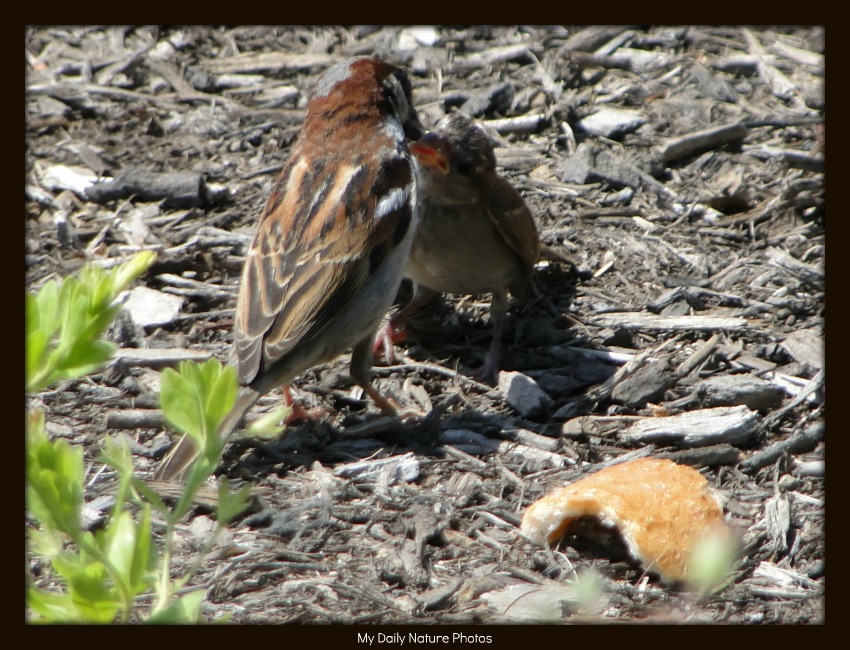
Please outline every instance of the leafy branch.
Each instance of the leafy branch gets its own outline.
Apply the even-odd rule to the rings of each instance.
[[[178,578],[171,577],[171,552],[175,528],[191,506],[200,486],[211,476],[220,459],[222,444],[217,430],[236,399],[237,384],[234,370],[213,359],[203,364],[185,362],[176,370],[163,371],[161,401],[166,419],[178,429],[195,437],[203,453],[192,469],[176,506],[170,510],[153,488],[135,475],[129,443],[124,435],[104,439],[102,460],[117,473],[116,504],[99,531],[83,530],[81,514],[84,503],[84,478],[83,449],[64,440],[51,440],[46,432],[44,413],[33,408],[27,416],[26,489],[28,510],[35,524],[28,529],[31,554],[47,558],[60,588],[47,590],[37,587],[32,573],[28,576],[27,601],[32,621],[105,623],[138,620],[158,623],[199,621],[203,590],[175,595],[190,579],[200,563]],[[155,254],[145,251],[110,272],[86,265],[78,277],[49,282],[36,293],[26,295],[26,388],[31,395],[59,381],[79,378],[100,369],[114,354],[114,345],[100,339],[119,311],[118,295],[151,266]],[[210,549],[218,533],[248,505],[248,487],[233,492],[225,479],[219,483],[217,528],[207,545]],[[154,511],[166,521],[164,540],[158,548],[151,530]],[[147,611],[140,606],[141,596],[155,594],[154,606]]]

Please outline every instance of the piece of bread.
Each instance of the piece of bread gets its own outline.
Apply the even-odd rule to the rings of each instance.
[[[670,583],[687,579],[688,563],[701,541],[714,532],[726,536],[731,533],[723,520],[722,504],[709,488],[706,479],[695,469],[662,459],[644,458],[608,467],[540,499],[527,509],[520,530],[533,541],[553,543],[567,533],[571,524],[584,517],[595,517],[602,524],[619,530],[632,556],[646,568]]]

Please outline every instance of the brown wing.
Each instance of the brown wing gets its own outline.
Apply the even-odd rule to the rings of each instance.
[[[532,214],[520,195],[508,181],[500,176],[496,176],[487,193],[487,212],[497,229],[504,239],[519,256],[530,270],[540,257],[541,243],[536,224]]]
[[[287,165],[268,200],[246,260],[237,304],[234,346],[241,384],[249,383],[298,345],[310,343],[345,303],[358,293],[368,281],[373,267],[387,250],[398,229],[410,222],[410,203],[405,203],[402,209],[377,215],[378,199],[373,189],[377,177],[367,172],[369,166],[352,163],[331,165],[323,160],[311,160],[299,155]],[[406,169],[396,175],[411,180],[409,162],[402,157],[389,161]],[[327,237],[328,232],[344,233],[345,236]]]

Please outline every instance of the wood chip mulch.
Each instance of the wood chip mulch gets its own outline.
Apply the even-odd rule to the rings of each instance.
[[[171,314],[144,326],[125,315],[109,333],[122,350],[114,364],[87,379],[63,383],[29,399],[45,408],[51,433],[84,446],[91,473],[85,495],[95,508],[116,484],[96,457],[103,437],[123,431],[131,437],[139,473],[148,477],[173,440],[158,411],[158,371],[184,357],[226,359],[239,274],[255,220],[300,128],[307,88],[325,68],[344,57],[371,53],[406,67],[425,126],[456,107],[479,119],[497,137],[499,170],[514,183],[538,219],[542,238],[576,262],[576,270],[552,263],[538,266],[532,298],[513,307],[505,324],[503,367],[525,385],[518,393],[474,380],[490,341],[489,296],[442,296],[416,317],[393,365],[375,365],[376,383],[410,414],[388,421],[347,380],[347,356],[305,373],[294,386],[301,401],[326,415],[290,429],[279,441],[235,441],[226,451],[221,473],[252,485],[253,508],[227,531],[192,582],[207,589],[205,615],[243,623],[417,623],[573,622],[820,623],[824,620],[825,557],[824,284],[825,230],[824,29],[819,27],[146,27],[54,27],[30,27],[26,34],[26,282],[31,291],[88,263],[113,264],[145,248],[159,257],[140,285],[170,299]],[[742,556],[726,588],[704,600],[665,584],[633,562],[615,539],[604,545],[572,537],[552,549],[533,544],[517,532],[525,508],[544,494],[614,463],[646,456],[671,459],[698,469],[724,498],[726,517],[741,539]],[[191,564],[203,542],[210,506],[202,502],[178,533],[177,567]],[[572,586],[595,575],[599,597],[581,601]],[[547,593],[547,607],[520,607],[529,590]],[[252,410],[253,418],[278,405],[281,395],[272,392]]]

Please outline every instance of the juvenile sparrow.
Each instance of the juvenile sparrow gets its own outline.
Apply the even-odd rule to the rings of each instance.
[[[240,387],[237,402],[219,431],[224,439],[229,436],[249,407],[272,388],[285,385],[307,369],[330,360],[353,346],[350,369],[352,378],[387,413],[394,412],[394,406],[371,385],[372,343],[383,316],[389,309],[400,284],[418,218],[416,175],[406,140],[420,137],[424,133],[412,103],[410,81],[402,70],[376,58],[358,57],[334,65],[319,78],[308,102],[305,120],[300,134],[262,212],[241,277],[235,317],[232,359],[237,368]],[[199,452],[192,440],[184,435],[156,470],[156,478],[167,480],[180,476]]]
[[[532,214],[515,188],[496,172],[496,162],[492,140],[472,119],[458,111],[441,118],[433,130],[411,145],[419,177],[419,197],[422,211],[405,273],[415,284],[414,296],[406,306],[396,313],[379,333],[375,346],[376,351],[382,347],[388,360],[393,360],[392,343],[402,338],[404,322],[439,292],[462,294],[492,293],[491,308],[493,339],[478,377],[494,383],[499,370],[501,333],[508,304],[507,292],[520,299],[526,296],[535,263],[542,258],[570,263],[563,255],[542,243]]]

